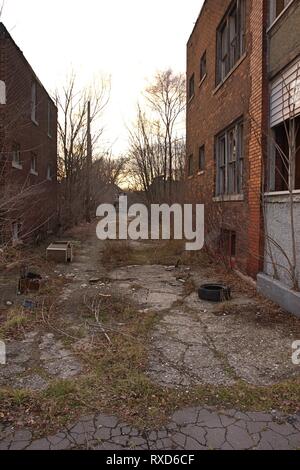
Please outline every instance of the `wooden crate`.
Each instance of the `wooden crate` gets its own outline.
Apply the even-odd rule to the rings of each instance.
[[[59,263],[69,263],[73,261],[73,247],[71,243],[71,242],[58,241],[51,244],[47,249],[47,260],[52,261]]]

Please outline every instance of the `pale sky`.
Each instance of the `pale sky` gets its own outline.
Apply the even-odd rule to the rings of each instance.
[[[104,142],[114,144],[112,151],[116,154],[127,150],[127,126],[134,120],[136,105],[142,91],[156,71],[170,67],[177,71],[185,72],[186,58],[186,44],[204,0],[50,0],[6,0],[2,20],[40,79],[48,91],[52,92],[63,84],[68,73],[73,69],[77,74],[82,85],[91,83],[100,73],[111,77],[111,94],[109,106],[104,116],[105,131]]]

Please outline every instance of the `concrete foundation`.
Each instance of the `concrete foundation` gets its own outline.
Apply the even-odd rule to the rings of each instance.
[[[285,310],[290,313],[295,315],[300,318],[300,292],[293,291],[280,282],[265,274],[261,273],[257,275],[257,286],[258,292],[262,294],[268,298],[273,301]]]

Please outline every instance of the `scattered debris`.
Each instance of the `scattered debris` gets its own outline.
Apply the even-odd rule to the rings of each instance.
[[[47,260],[52,261],[54,261],[58,263],[71,263],[73,260],[73,247],[71,242],[69,241],[59,241],[52,243],[47,249]]]

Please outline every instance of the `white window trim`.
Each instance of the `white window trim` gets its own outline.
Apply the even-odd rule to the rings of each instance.
[[[270,25],[267,29],[267,33],[275,26],[280,19],[286,12],[291,6],[293,4],[295,0],[291,0],[277,17],[272,21],[271,16],[271,8],[270,11]]]
[[[16,169],[21,170],[23,169],[23,165],[14,161],[12,161],[12,167]]]

